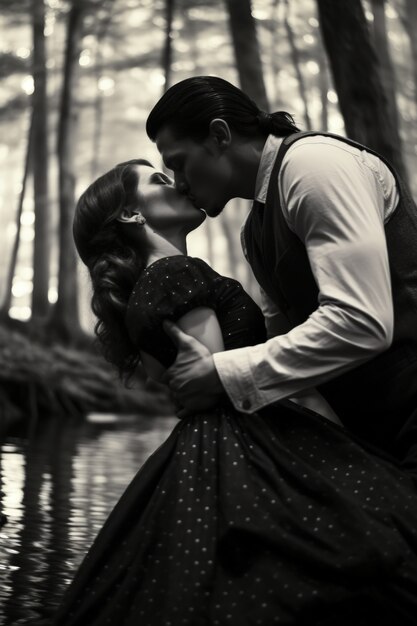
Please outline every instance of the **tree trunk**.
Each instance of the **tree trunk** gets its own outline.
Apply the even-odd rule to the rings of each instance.
[[[103,68],[103,63],[102,44],[106,36],[112,19],[115,2],[108,0],[107,7],[103,1],[100,8],[107,8],[107,14],[102,20],[99,25],[96,37],[96,49],[94,73],[97,87],[94,108],[94,120],[93,143],[93,147],[91,169],[91,179],[94,180],[99,174],[99,169],[101,146],[101,141],[103,122],[103,93],[98,87],[100,78]]]
[[[300,97],[303,103],[304,113],[304,122],[307,130],[311,130],[312,128],[308,107],[308,102],[307,91],[305,85],[304,78],[301,71],[300,62],[300,57],[293,32],[289,20],[289,5],[288,0],[285,0],[285,8],[284,25],[290,47],[292,64],[293,64],[297,78]]]
[[[416,35],[417,23],[417,4],[416,0],[405,0],[405,6],[406,14],[403,19],[404,26],[408,34],[410,43],[412,60],[412,65],[414,84],[414,99],[417,108],[417,39]]]
[[[99,167],[101,147],[101,141],[103,122],[103,93],[98,87],[99,80],[101,72],[101,62],[100,65],[96,67],[95,76],[97,86],[94,107],[94,125],[92,147],[91,178],[93,180],[97,178],[99,174]]]
[[[165,92],[171,85],[172,56],[172,33],[174,10],[174,0],[166,0],[166,17],[165,42],[162,57],[162,67],[164,72],[165,80],[163,91]]]
[[[271,7],[271,12],[270,17],[272,26],[271,29],[271,37],[270,60],[272,75],[274,105],[273,106],[274,110],[279,110],[285,107],[281,107],[281,95],[279,81],[280,64],[278,60],[279,56],[277,53],[279,42],[277,24],[279,21],[280,0],[273,0]]]
[[[9,265],[5,290],[5,296],[0,313],[0,318],[7,320],[12,299],[12,292],[13,280],[15,273],[20,240],[21,220],[28,176],[30,168],[33,145],[34,117],[32,110],[25,160],[22,184],[16,217],[16,233],[12,248],[10,264]]]
[[[389,113],[388,101],[380,79],[378,59],[371,42],[362,5],[360,0],[317,0],[321,32],[329,60],[343,118],[348,136],[374,149],[390,160],[401,176],[405,177],[405,169],[401,152],[398,128]]]
[[[47,81],[45,39],[44,33],[45,19],[45,11],[44,0],[33,0],[33,40],[34,44],[33,55],[33,72],[34,82],[33,105],[33,162],[35,221],[35,232],[33,258],[32,318],[41,319],[47,316],[50,308],[48,299],[49,277],[49,252],[50,248],[49,233],[48,180],[48,138],[47,115]]]
[[[318,64],[319,63],[320,70],[318,78],[319,84],[319,88],[321,104],[321,110],[320,129],[324,131],[328,131],[329,124],[328,101],[329,81],[327,61],[325,54],[320,45]]]
[[[251,4],[250,0],[225,0],[229,15],[229,23],[234,47],[236,63],[241,89],[251,97],[261,109],[268,111],[269,107],[266,90],[263,77],[262,62],[257,38],[255,22],[251,12]]]
[[[77,115],[75,97],[78,74],[78,61],[80,50],[84,9],[81,0],[74,0],[68,17],[66,50],[65,54],[63,86],[61,100],[58,137],[59,183],[59,204],[60,208],[59,235],[58,299],[54,309],[53,324],[65,340],[79,333],[79,325],[76,253],[72,233],[72,224],[75,201],[75,176],[74,169],[75,135],[77,123]]]
[[[395,125],[398,129],[400,126],[398,110],[396,99],[395,77],[394,70],[390,54],[389,47],[386,24],[385,11],[385,0],[372,0],[372,8],[374,17],[373,30],[375,48],[378,52],[380,64],[380,71],[381,81],[388,100],[389,114],[392,118]],[[401,149],[401,140],[399,136],[400,144]]]

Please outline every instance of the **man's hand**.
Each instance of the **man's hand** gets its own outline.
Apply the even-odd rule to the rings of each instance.
[[[208,348],[197,340],[183,332],[178,326],[165,320],[162,327],[178,348],[178,354],[175,362],[165,373],[162,379],[169,387],[173,393],[175,399],[183,408],[178,411],[177,415],[181,418],[213,407],[226,395],[215,367],[212,355]]]

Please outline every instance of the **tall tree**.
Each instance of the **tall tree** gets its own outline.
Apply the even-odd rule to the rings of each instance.
[[[166,0],[165,11],[165,41],[162,56],[162,66],[165,78],[164,91],[166,91],[171,85],[172,57],[173,28],[174,6],[174,0]]]
[[[48,290],[49,286],[49,225],[48,188],[48,131],[47,118],[48,114],[47,91],[46,52],[44,29],[45,25],[45,7],[44,0],[33,0],[32,6],[33,26],[33,75],[34,81],[33,104],[33,160],[35,227],[33,273],[32,312],[32,317],[38,319],[45,318],[49,312]]]
[[[0,318],[7,319],[12,299],[12,293],[13,279],[15,274],[20,240],[21,220],[23,209],[23,204],[26,192],[27,183],[31,162],[31,156],[33,148],[33,130],[34,126],[33,121],[34,117],[32,111],[25,158],[25,162],[21,190],[20,192],[16,217],[16,231],[12,249],[11,258],[8,270],[5,291],[5,296],[0,313]]]
[[[270,13],[271,29],[270,54],[270,62],[272,74],[273,96],[275,106],[272,108],[280,109],[284,107],[278,105],[281,100],[281,95],[279,87],[279,73],[280,67],[279,58],[277,54],[279,35],[277,25],[279,20],[280,0],[273,0],[270,8],[271,14]]]
[[[307,92],[303,75],[301,70],[300,61],[300,55],[297,47],[295,38],[289,19],[289,4],[288,0],[285,0],[285,4],[284,25],[290,48],[292,63],[296,73],[300,98],[303,103],[304,113],[304,119],[306,130],[311,130],[312,127],[308,104]]]
[[[411,51],[413,77],[414,81],[414,99],[417,108],[417,39],[416,35],[417,29],[417,4],[416,0],[405,0],[405,11],[401,15],[402,21],[409,38]]]
[[[225,0],[229,16],[229,21],[235,54],[236,64],[241,88],[245,92],[255,101],[260,108],[267,111],[269,110],[267,95],[263,75],[261,56],[257,37],[255,21],[252,15],[250,0]]]
[[[382,84],[388,100],[389,113],[392,117],[396,126],[399,127],[400,123],[396,98],[396,86],[395,75],[390,53],[386,23],[385,10],[385,0],[372,0],[372,7],[374,19],[373,22],[373,32],[375,48],[378,52],[380,72]]]
[[[105,15],[98,23],[96,33],[94,74],[96,82],[96,93],[94,107],[94,116],[93,145],[91,169],[91,179],[93,180],[98,176],[100,159],[102,130],[103,124],[103,92],[99,87],[99,81],[103,71],[103,44],[108,32],[112,19],[117,0],[103,0],[101,3],[101,8]]]
[[[321,106],[320,126],[321,130],[327,131],[329,124],[328,102],[329,80],[327,59],[321,45],[319,45],[318,55],[319,53],[318,62],[320,69],[318,77]]]
[[[78,62],[81,44],[83,20],[85,9],[83,0],[73,0],[68,18],[63,84],[61,99],[58,132],[59,199],[59,258],[58,281],[58,296],[53,315],[53,324],[63,338],[68,339],[75,336],[79,333],[79,322],[77,288],[77,269],[75,248],[72,235],[72,224],[75,201],[75,184],[74,161],[77,120],[77,110],[75,98],[78,75]]]
[[[348,136],[355,140],[368,145],[390,160],[399,173],[405,178],[406,172],[401,151],[398,127],[389,112],[388,99],[381,82],[378,59],[372,44],[362,5],[360,0],[317,0],[321,32],[332,72],[341,110]]]

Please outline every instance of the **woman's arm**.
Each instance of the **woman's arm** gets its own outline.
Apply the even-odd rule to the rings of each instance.
[[[213,309],[206,307],[198,307],[184,314],[176,323],[184,332],[193,337],[205,345],[212,353],[224,350],[224,344],[221,329],[216,314]],[[141,350],[140,353],[142,363],[149,377],[159,382],[166,369],[160,362],[147,352]]]

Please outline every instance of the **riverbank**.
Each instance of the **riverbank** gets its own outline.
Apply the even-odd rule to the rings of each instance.
[[[130,389],[125,388],[118,379],[115,371],[94,349],[92,339],[81,347],[73,347],[57,342],[43,341],[38,337],[32,337],[18,329],[5,325],[0,325],[0,434],[4,435],[16,423],[23,420],[36,420],[38,416],[55,415],[64,417],[68,415],[84,415],[90,412],[103,412],[153,414],[172,414],[172,408],[167,394],[163,388],[155,386],[147,387],[143,373],[139,369],[138,374]]]

